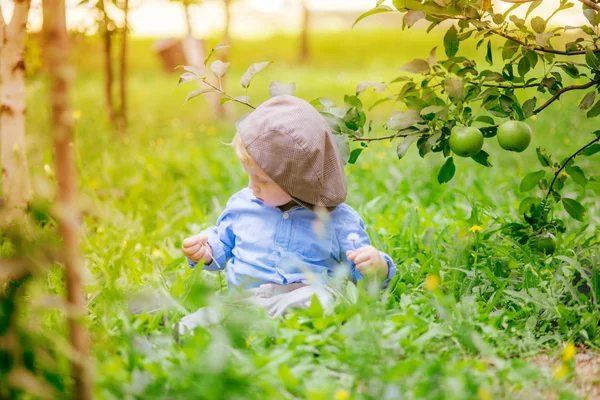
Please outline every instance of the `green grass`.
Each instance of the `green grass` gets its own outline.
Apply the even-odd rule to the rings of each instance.
[[[457,176],[447,185],[438,185],[436,177],[443,160],[439,154],[420,159],[414,148],[400,162],[395,155],[396,142],[371,145],[354,165],[347,165],[349,188],[348,203],[359,211],[376,246],[392,255],[398,266],[398,277],[382,297],[351,285],[344,291],[349,302],[340,301],[333,315],[322,315],[316,310],[301,310],[276,321],[250,312],[234,313],[225,325],[203,329],[178,343],[172,339],[170,323],[210,301],[220,289],[220,276],[187,268],[179,246],[182,239],[213,223],[230,195],[246,185],[246,178],[231,149],[225,145],[234,134],[233,121],[247,111],[229,103],[230,120],[215,123],[210,105],[201,98],[182,104],[193,84],[177,87],[177,76],[162,73],[149,41],[133,41],[130,61],[129,130],[125,139],[109,127],[105,117],[99,56],[96,43],[89,39],[74,52],[77,76],[72,86],[72,108],[82,113],[76,128],[76,153],[80,179],[80,201],[84,216],[83,242],[89,315],[86,319],[93,345],[94,391],[96,398],[299,398],[321,399],[370,398],[484,399],[493,398],[545,398],[553,393],[562,398],[576,398],[572,360],[566,363],[567,377],[561,380],[551,371],[560,364],[561,351],[567,341],[597,350],[600,336],[598,304],[591,298],[576,294],[571,275],[588,265],[599,265],[600,206],[593,191],[583,191],[569,180],[565,190],[588,208],[585,224],[570,220],[559,207],[555,216],[567,219],[567,234],[558,237],[559,249],[553,257],[544,258],[494,232],[503,222],[519,221],[520,180],[525,173],[539,169],[534,148],[547,147],[557,160],[564,158],[590,139],[595,126],[577,106],[581,94],[568,93],[549,110],[531,122],[535,140],[522,155],[501,151],[494,138],[485,141],[494,168],[487,168],[466,160],[457,160]],[[225,85],[238,95],[239,77],[250,63],[266,60],[276,61],[253,81],[249,93],[256,105],[267,98],[269,81],[297,82],[297,95],[307,99],[329,97],[338,103],[362,80],[389,80],[398,75],[397,67],[414,57],[427,57],[430,48],[441,42],[439,33],[427,36],[417,31],[353,31],[347,34],[313,34],[313,57],[307,66],[294,65],[296,39],[283,36],[260,42],[234,41],[231,55],[232,71]],[[38,195],[51,199],[55,181],[43,169],[52,162],[46,82],[39,76],[28,83],[29,162]],[[57,390],[68,390],[64,313],[36,306],[26,312],[40,318],[41,331],[22,321],[23,330],[30,330],[39,348],[57,347],[48,358],[38,357],[39,371],[55,369]],[[131,316],[126,305],[144,293],[160,293],[165,309],[157,314]],[[54,268],[31,288],[30,304],[43,294],[63,294],[60,269]],[[558,356],[556,363],[539,367],[528,358],[542,352]],[[593,176],[600,165],[597,156],[578,163]],[[440,275],[440,286],[432,292],[423,286],[428,274]],[[383,134],[382,121],[393,105],[376,114],[375,134]],[[480,234],[468,231],[474,224],[484,228]],[[44,230],[53,231],[53,220]],[[376,98],[368,94],[366,104]]]

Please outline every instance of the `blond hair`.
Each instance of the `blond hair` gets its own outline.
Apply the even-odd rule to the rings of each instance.
[[[230,145],[234,148],[235,153],[243,165],[249,166],[252,165],[256,165],[256,163],[248,152],[246,147],[243,142],[239,133],[236,133]]]

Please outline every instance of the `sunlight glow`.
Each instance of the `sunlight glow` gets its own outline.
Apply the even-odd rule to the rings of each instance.
[[[268,13],[276,12],[283,6],[284,0],[251,0],[250,2],[253,7],[260,11],[265,12],[270,12]]]

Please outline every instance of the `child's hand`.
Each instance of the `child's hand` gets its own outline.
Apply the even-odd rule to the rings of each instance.
[[[195,262],[199,262],[200,260],[204,259],[205,264],[210,264],[212,261],[212,249],[208,243],[207,244],[208,237],[203,235],[195,235],[185,239],[182,244],[182,249],[186,257],[190,260]]]
[[[354,250],[348,250],[346,253],[347,259],[354,262],[358,271],[363,275],[375,275],[383,279],[385,279],[388,275],[388,264],[375,247],[368,245]]]

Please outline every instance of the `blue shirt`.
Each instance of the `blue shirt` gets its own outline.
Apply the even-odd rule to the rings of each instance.
[[[206,235],[213,252],[213,261],[203,268],[213,271],[222,269],[227,265],[226,275],[229,288],[240,287],[246,289],[256,287],[265,283],[289,284],[296,282],[305,282],[311,278],[318,278],[324,273],[331,276],[336,268],[348,267],[352,281],[362,279],[362,275],[346,257],[346,251],[357,249],[370,243],[364,223],[356,211],[343,202],[334,211],[320,215],[301,206],[296,206],[286,211],[266,205],[256,199],[248,187],[231,196],[216,225],[205,230],[201,234]],[[392,259],[385,253],[381,252],[388,265],[388,275],[385,285],[396,274],[396,267]],[[188,259],[188,265],[193,269],[197,263]]]

